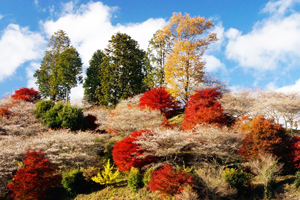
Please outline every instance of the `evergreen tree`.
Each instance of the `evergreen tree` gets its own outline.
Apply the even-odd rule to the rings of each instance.
[[[98,101],[100,105],[109,106],[113,106],[117,104],[120,100],[128,98],[145,91],[146,87],[144,84],[144,79],[146,75],[145,62],[145,52],[139,48],[138,43],[126,34],[118,33],[112,36],[108,46],[105,50],[106,55],[102,61],[101,68],[101,74],[99,75],[100,83],[99,87],[96,90],[96,94]]]
[[[102,65],[101,65],[105,56],[106,56],[103,51],[99,50],[97,50],[93,55],[90,61],[89,62],[89,66],[86,71],[87,76],[83,85],[85,98],[89,101],[87,102],[97,102],[98,99],[97,98],[95,92],[98,87],[101,87],[100,82],[101,84],[100,80],[102,80]]]
[[[70,40],[66,34],[63,30],[59,30],[52,35],[48,45],[48,50],[46,50],[45,55],[41,63],[41,68],[35,71],[34,77],[37,78],[36,84],[38,85],[40,93],[44,97],[50,97],[53,101],[65,99],[67,96],[67,101],[71,87],[75,87],[78,83],[82,83],[82,65],[81,60],[78,53],[75,48],[70,45]]]

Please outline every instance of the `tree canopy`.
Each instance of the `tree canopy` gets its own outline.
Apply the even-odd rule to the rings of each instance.
[[[48,49],[46,50],[45,55],[42,61],[39,69],[35,71],[34,77],[37,78],[36,84],[38,85],[40,93],[44,98],[49,97],[54,101],[63,99],[68,98],[69,92],[71,88],[76,86],[78,83],[82,83],[82,64],[81,59],[78,53],[75,48],[70,45],[70,40],[66,34],[63,30],[59,30],[52,35],[48,45]]]
[[[113,106],[117,104],[120,100],[128,98],[145,91],[146,87],[144,83],[144,79],[146,75],[145,62],[145,52],[139,48],[138,43],[126,34],[118,33],[113,35],[107,47],[104,52],[106,56],[104,57],[102,62],[100,66],[101,68],[101,73],[99,74],[100,84],[96,91],[96,95],[98,99],[98,104],[106,106]]]
[[[169,92],[175,97],[179,96],[186,102],[195,89],[195,87],[203,81],[203,71],[205,62],[202,58],[204,52],[209,44],[217,40],[215,33],[207,33],[206,37],[202,36],[207,30],[214,27],[212,20],[207,20],[203,17],[192,17],[188,14],[183,15],[180,13],[173,13],[173,15],[169,20],[168,24],[159,31],[156,38],[157,42],[163,40],[169,48],[167,55],[167,60],[164,66],[165,72],[165,80],[168,86]]]

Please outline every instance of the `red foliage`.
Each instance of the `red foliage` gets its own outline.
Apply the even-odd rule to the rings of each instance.
[[[18,170],[15,175],[12,175],[12,182],[5,187],[13,191],[12,198],[16,199],[29,200],[37,200],[44,199],[47,195],[47,190],[52,187],[59,186],[61,183],[61,175],[53,175],[56,173],[57,167],[53,166],[51,162],[45,157],[43,152],[38,151],[38,152],[34,151],[32,152],[26,151],[26,158],[23,162],[25,166]]]
[[[258,158],[260,153],[270,153],[278,157],[281,157],[287,153],[287,142],[288,136],[285,129],[279,123],[274,123],[274,119],[265,119],[263,115],[256,117],[248,124],[247,123],[240,126],[239,128],[242,132],[247,134],[243,142],[241,147],[238,152],[243,158],[247,159],[254,158]]]
[[[171,129],[177,127],[173,124],[170,124],[167,118],[168,117],[164,117],[162,122],[161,127],[170,128]]]
[[[174,196],[175,194],[179,194],[183,189],[186,184],[191,185],[193,185],[192,175],[189,174],[181,170],[176,170],[169,165],[164,163],[163,167],[158,170],[153,172],[151,178],[151,180],[148,184],[147,188],[151,190],[152,191],[159,191],[162,195],[162,197]]]
[[[224,113],[223,115],[223,110],[220,103],[216,101],[218,99],[217,98],[221,97],[221,93],[217,91],[214,89],[209,89],[205,90],[201,90],[197,91],[192,95],[190,97],[189,101],[187,102],[187,106],[185,110],[185,114],[184,121],[182,125],[182,129],[187,130],[193,129],[197,124],[201,124],[204,123],[209,124],[224,125],[228,123],[228,119],[226,115]]]
[[[141,131],[136,131],[132,132],[129,136],[125,138],[121,141],[114,144],[114,147],[112,151],[113,158],[116,165],[119,169],[121,171],[125,171],[127,172],[132,168],[130,167],[141,168],[145,165],[146,165],[156,161],[155,157],[148,156],[144,157],[140,157],[138,156],[143,156],[144,151],[143,150],[138,148],[138,145],[133,142],[136,141],[138,136],[140,136],[144,133],[148,133],[149,135],[150,131],[148,130],[139,130]]]
[[[0,107],[0,116],[2,117],[6,117],[7,118],[11,116],[12,114],[10,110],[6,107]]]
[[[20,90],[15,90],[15,93],[12,95],[11,96],[12,99],[19,100],[23,100],[29,102],[37,102],[41,97],[40,93],[32,88],[28,89],[30,88],[21,87],[23,88],[18,89]]]
[[[97,130],[95,129],[99,126],[95,123],[97,119],[97,118],[96,116],[89,114],[86,116],[85,117],[86,121],[87,120],[88,125],[88,129],[93,130]]]
[[[289,145],[289,157],[293,164],[296,169],[300,169],[300,138],[299,136],[295,136],[290,140]]]
[[[158,87],[150,90],[144,93],[142,97],[140,99],[140,107],[143,108],[149,107],[151,109],[156,110],[160,110],[167,117],[173,112],[181,108],[181,103],[178,101],[170,94],[166,91],[165,87]]]

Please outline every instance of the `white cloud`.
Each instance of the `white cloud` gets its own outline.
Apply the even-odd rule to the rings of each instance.
[[[300,92],[300,79],[296,81],[294,85],[285,86],[277,89],[276,91],[283,92]]]
[[[35,84],[36,80],[37,79],[33,77],[33,76],[36,70],[40,68],[40,63],[35,62],[31,62],[29,66],[27,68],[26,66],[27,79],[28,77],[27,83],[27,87],[30,88],[35,88],[33,89],[38,90],[38,86]]]
[[[290,11],[292,7],[295,3],[300,2],[300,0],[280,0],[276,1],[272,0],[271,2],[270,0],[262,10],[263,11],[261,12],[268,13],[275,15],[281,15],[285,14],[289,9]]]
[[[4,16],[0,14],[0,21]]]
[[[84,68],[87,68],[93,53],[97,50],[106,48],[111,37],[113,35],[118,32],[125,33],[129,35],[140,44],[140,47],[146,50],[149,41],[152,37],[156,30],[160,29],[166,22],[163,18],[155,19],[149,19],[146,21],[139,23],[120,24],[112,25],[111,21],[113,12],[118,8],[114,7],[109,7],[99,2],[90,2],[86,4],[82,4],[79,6],[74,6],[78,3],[70,2],[63,5],[63,9],[58,20],[48,20],[44,22],[40,22],[44,31],[49,38],[55,32],[60,29],[64,30],[69,37],[73,46],[77,49],[81,56]],[[83,92],[82,85],[81,85],[71,90],[71,98],[78,97],[78,96],[83,97]]]
[[[34,0],[35,5],[38,6],[39,4],[38,0]]]
[[[271,81],[273,82],[269,82],[266,86],[267,91],[268,90],[272,90],[273,91],[277,89],[278,87],[276,85],[275,81]]]
[[[300,13],[293,13],[288,16],[274,17],[272,16],[256,23],[253,27],[252,31],[246,34],[242,35],[242,32],[236,29],[230,28],[225,34],[229,40],[225,52],[227,58],[235,61],[242,67],[246,69],[252,68],[259,71],[269,70],[273,70],[280,67],[295,67],[300,60],[300,17]],[[294,1],[287,0],[285,1],[281,0],[276,2],[269,2],[264,9],[266,11],[280,13],[287,9]]]
[[[14,24],[9,24],[3,32],[0,39],[0,53],[1,51],[0,58],[0,81],[3,81],[7,77],[13,74],[17,68],[26,62],[36,59],[40,59],[42,57],[44,49],[46,42],[42,36],[38,33],[33,32],[29,31],[27,27],[22,28],[18,25]]]
[[[216,71],[220,69],[220,70],[224,70],[226,68],[224,64],[217,58],[215,56],[209,55],[204,54],[203,58],[205,59],[206,63],[205,67],[206,71],[211,72],[212,72]]]
[[[112,35],[119,31],[127,34],[139,42],[141,48],[146,49],[149,41],[154,33],[166,23],[164,19],[148,19],[147,21],[140,23],[132,23],[123,25],[119,24],[115,26],[111,24],[112,13],[118,8],[114,7],[109,7],[99,2],[91,2],[87,4],[81,4],[76,10],[73,3],[71,2],[65,4],[61,16],[56,21],[50,20],[40,23],[48,37],[49,37],[55,32],[60,29],[64,30],[68,35],[74,47],[77,49],[81,56],[85,69],[88,65],[88,62],[92,56],[93,53],[98,49],[105,49]]]

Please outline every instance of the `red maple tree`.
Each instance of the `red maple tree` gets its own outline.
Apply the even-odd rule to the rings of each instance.
[[[158,191],[161,193],[161,197],[164,198],[170,196],[174,196],[175,194],[179,194],[183,190],[185,185],[191,185],[195,184],[193,182],[192,175],[181,170],[177,170],[173,168],[168,164],[164,164],[163,167],[152,173],[151,180],[148,184],[147,188],[151,190],[152,191]]]
[[[114,147],[112,151],[113,158],[116,165],[119,169],[121,171],[125,171],[127,172],[132,168],[130,167],[141,168],[145,165],[156,161],[155,157],[149,156],[143,157],[144,150],[140,149],[139,149],[138,145],[133,142],[136,141],[138,136],[140,136],[144,133],[149,133],[152,131],[146,130],[141,130],[139,131],[135,131],[121,141],[114,144]]]
[[[18,90],[15,90],[14,94],[12,95],[11,96],[12,99],[17,100],[23,100],[29,102],[37,102],[41,97],[40,93],[32,88],[27,88],[23,87]]]
[[[238,151],[241,156],[246,159],[254,158],[258,158],[260,153],[270,153],[278,157],[282,157],[283,155],[287,155],[287,144],[288,134],[286,134],[286,130],[279,123],[275,123],[273,119],[265,119],[263,115],[255,117],[248,125],[247,123],[240,126],[239,129],[246,134],[245,140],[243,142],[241,147]]]
[[[298,136],[294,136],[289,142],[289,157],[293,164],[296,169],[300,169],[300,137]]]
[[[6,186],[9,189],[14,193],[10,196],[14,199],[31,200],[41,200],[48,196],[47,190],[52,187],[59,186],[61,183],[61,175],[55,174],[58,168],[52,165],[52,163],[45,157],[44,152],[39,151],[35,151],[29,152],[28,149],[25,155],[26,159],[23,162],[24,166],[16,172],[16,174],[11,176],[12,182]]]
[[[214,89],[207,89],[205,90],[199,90],[194,93],[187,102],[187,105],[185,111],[186,116],[185,114],[184,120],[182,124],[182,129],[187,130],[193,129],[197,124],[201,124],[204,123],[208,124],[225,125],[228,123],[228,119],[226,115],[224,114],[223,113],[223,109],[221,108],[221,104],[216,100],[221,97],[222,94]]]
[[[178,101],[170,94],[166,91],[165,87],[156,87],[146,92],[141,96],[140,101],[140,107],[143,108],[149,107],[151,109],[155,110],[159,110],[167,117],[173,113],[171,112],[173,112],[181,108],[181,103]]]

